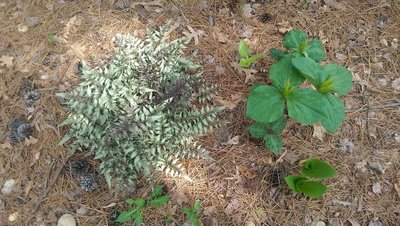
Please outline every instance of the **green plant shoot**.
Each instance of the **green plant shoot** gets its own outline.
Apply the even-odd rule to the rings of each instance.
[[[202,224],[202,222],[198,219],[197,214],[198,212],[201,208],[201,204],[199,200],[196,200],[195,204],[194,204],[193,208],[183,208],[182,210],[186,216],[186,218],[192,222],[193,226],[201,226]]]
[[[244,40],[240,40],[239,46],[239,50],[240,60],[239,65],[244,68],[248,68],[255,62],[261,58],[262,58],[263,55],[261,53],[257,53],[253,55],[250,55],[250,51],[249,47],[245,41]]]
[[[332,177],[336,174],[336,170],[326,162],[321,160],[311,158],[305,161],[302,166],[301,171],[301,175],[291,175],[284,178],[289,188],[296,193],[302,193],[307,196],[313,198],[317,198],[322,196],[328,189],[325,185],[318,181],[310,180],[313,179],[326,179]]]
[[[168,202],[169,198],[169,196],[167,195],[163,195],[163,186],[158,185],[154,188],[150,198],[146,200],[142,198],[130,199],[126,199],[126,203],[133,207],[128,210],[121,212],[119,216],[117,217],[116,222],[123,223],[133,220],[135,224],[135,226],[140,226],[143,220],[144,214],[144,208],[148,206],[155,208],[159,208]]]

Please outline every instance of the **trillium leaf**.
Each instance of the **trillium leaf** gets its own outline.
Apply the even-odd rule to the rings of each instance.
[[[298,186],[299,190],[307,196],[311,197],[312,198],[316,198],[320,197],[327,191],[327,187],[323,184],[319,182],[315,181],[300,181],[298,184]]]
[[[290,189],[298,193],[302,191],[298,188],[298,184],[303,181],[306,181],[307,179],[306,177],[300,176],[291,175],[286,177],[285,178],[286,183]]]
[[[257,138],[263,138],[266,134],[266,128],[264,124],[264,123],[259,122],[255,122],[247,128],[252,137]]]
[[[268,55],[273,59],[278,61],[286,55],[286,52],[283,51],[275,48],[273,48],[269,50]]]
[[[249,58],[244,58],[246,59],[240,59],[239,64],[240,67],[245,68],[249,68],[251,66],[251,62],[250,62]]]
[[[319,87],[320,83],[320,74],[322,70],[322,67],[312,59],[307,57],[297,57],[292,59],[292,63],[295,68],[309,81],[316,87]]]
[[[282,144],[282,140],[280,136],[278,135],[272,134],[268,134],[264,136],[265,147],[274,153],[279,153],[283,146]]]
[[[347,69],[343,67],[333,64],[329,64],[322,70],[321,75],[321,81],[323,82],[329,80],[333,81],[329,84],[329,86],[328,91],[333,90],[337,93],[343,95],[347,94],[351,89],[352,87],[352,73]],[[323,93],[324,91],[324,87],[319,87],[319,91]]]
[[[144,199],[142,198],[138,198],[134,200],[134,204],[138,206],[138,207],[142,207],[145,206],[145,202],[146,203]]]
[[[326,118],[325,118],[321,121],[323,126],[327,131],[331,133],[335,133],[336,131],[340,126],[344,120],[345,116],[345,111],[344,113],[345,108],[343,102],[336,96],[332,94],[328,93],[323,95],[325,101],[327,106],[326,111]]]
[[[303,163],[302,168],[302,175],[309,177],[321,179],[324,179],[329,178],[335,175],[336,175],[336,171],[334,168],[324,161],[317,159],[308,159]]]
[[[302,84],[305,79],[304,78],[301,74],[292,64],[292,59],[295,57],[292,55],[286,55],[280,60],[276,63],[271,66],[269,73],[269,77],[272,81],[275,86],[278,87],[283,88],[285,85],[286,81],[290,81],[290,86],[294,86]]]
[[[289,31],[285,36],[283,40],[283,43],[284,47],[290,50],[299,50],[304,43],[307,43],[307,37],[306,33],[299,30],[294,29],[294,30]]]
[[[242,59],[248,58],[249,54],[249,47],[246,42],[242,39],[241,38],[239,45],[239,54]]]
[[[250,94],[247,101],[246,112],[246,116],[256,121],[261,122],[272,122],[278,120],[282,116],[284,108],[284,99],[282,95],[277,88],[272,86],[260,85],[253,89]]]
[[[301,89],[294,89],[291,94],[286,97],[288,113],[291,118],[303,124],[311,125],[317,122],[321,121],[326,118],[326,103],[322,94],[318,93],[317,91],[306,88]]]
[[[309,57],[313,59],[317,62],[321,62],[325,57],[325,51],[323,46],[320,40],[316,39],[313,39],[308,45],[306,48],[305,52],[307,55]]]
[[[268,123],[268,128],[270,128],[274,134],[279,134],[285,129],[286,125],[286,121],[287,121],[285,117],[283,116],[278,119],[278,120]]]

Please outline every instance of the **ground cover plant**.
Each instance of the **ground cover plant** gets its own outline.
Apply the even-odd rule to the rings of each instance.
[[[197,199],[192,208],[183,208],[182,211],[185,215],[188,220],[194,225],[192,226],[201,226],[202,224],[202,223],[198,217],[197,215],[199,211],[201,208],[201,202],[198,200]]]
[[[244,68],[249,68],[253,63],[262,58],[262,53],[257,53],[253,55],[250,54],[250,49],[247,43],[242,39],[239,44],[239,50],[238,50],[240,57],[239,65]]]
[[[334,64],[330,64],[323,66],[319,64],[325,57],[325,52],[320,40],[316,39],[308,42],[306,33],[298,30],[291,30],[284,37],[283,44],[287,51],[273,49],[269,54],[279,62],[272,65],[269,72],[269,77],[272,82],[271,85],[256,84],[252,89],[248,97],[246,111],[246,115],[255,121],[248,129],[251,135],[256,138],[260,138],[264,139],[265,147],[273,152],[278,153],[282,147],[282,140],[279,135],[285,127],[286,123],[286,116],[305,125],[311,125],[317,123],[321,123],[324,128],[331,133],[335,132],[344,120],[344,105],[338,95],[345,95],[351,90],[352,84],[352,76],[349,70],[341,66]],[[313,86],[304,86],[305,82],[309,83]]]
[[[68,117],[61,125],[70,125],[70,130],[59,143],[63,144],[72,139],[70,151],[85,150],[101,161],[100,171],[104,176],[109,186],[129,187],[137,179],[139,174],[152,177],[154,170],[159,170],[173,176],[184,176],[183,166],[177,162],[182,158],[195,158],[210,159],[205,149],[194,141],[195,136],[204,135],[212,129],[217,127],[222,123],[218,119],[218,114],[223,108],[209,105],[216,89],[205,85],[201,77],[203,72],[200,66],[180,56],[184,43],[190,40],[186,37],[166,42],[169,26],[165,25],[156,30],[149,30],[147,36],[142,40],[132,36],[119,36],[115,38],[119,48],[113,60],[104,67],[92,69],[82,62],[82,80],[78,87],[67,93],[61,93],[57,96],[64,98],[71,111]]]
[[[311,158],[303,162],[301,170],[301,175],[291,175],[284,178],[289,188],[293,191],[297,193],[302,193],[309,197],[314,198],[318,198],[322,196],[326,192],[328,188],[322,183],[318,181],[312,180],[310,179],[326,179],[332,177],[336,174],[336,170],[326,162],[318,159]]]
[[[123,223],[133,220],[135,224],[135,226],[140,226],[144,218],[144,211],[143,213],[144,208],[148,207],[159,208],[166,204],[169,200],[169,196],[167,195],[163,195],[163,186],[159,185],[153,189],[153,190],[150,198],[148,199],[141,198],[131,199],[127,199],[126,202],[128,205],[132,206],[132,208],[128,210],[124,211],[120,213],[116,220],[116,222]]]

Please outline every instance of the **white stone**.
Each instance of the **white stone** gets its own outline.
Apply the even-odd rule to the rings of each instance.
[[[18,217],[19,213],[20,212],[15,212],[11,214],[10,214],[8,218],[9,221],[12,222],[16,221]]]
[[[76,221],[74,217],[70,214],[65,214],[63,215],[59,218],[59,219],[57,223],[57,226],[76,226]]]
[[[15,185],[16,181],[13,179],[10,179],[6,180],[3,186],[1,191],[3,195],[9,195],[12,191]]]

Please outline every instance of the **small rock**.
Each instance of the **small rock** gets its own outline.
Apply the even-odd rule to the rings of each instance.
[[[14,200],[14,204],[18,206],[19,204],[20,206],[23,202],[24,201],[20,198],[17,198],[15,199]]]
[[[346,55],[340,53],[336,53],[335,56],[339,61],[345,61],[347,59]]]
[[[384,38],[380,40],[380,42],[382,45],[387,47],[388,45],[388,41]]]
[[[215,20],[213,16],[209,15],[208,19],[209,25],[213,27],[214,25],[215,27]]]
[[[333,219],[330,219],[329,221],[329,225],[332,226],[343,226],[343,224],[341,220],[337,218]]]
[[[76,226],[76,221],[74,217],[70,214],[65,214],[63,215],[59,218],[59,219],[57,223],[57,226]]]
[[[391,47],[396,50],[398,49],[398,39],[394,38],[392,42],[391,43]]]
[[[394,89],[398,91],[400,90],[400,78],[395,79],[392,83],[393,90]]]
[[[118,9],[126,9],[127,7],[127,5],[124,0],[119,0],[114,3],[114,7]]]
[[[243,16],[248,17],[254,16],[253,15],[252,13],[254,10],[251,5],[252,4],[244,4],[243,7]]]
[[[240,35],[240,37],[244,38],[248,38],[252,36],[253,32],[253,30],[252,26],[247,25],[243,27],[242,32]]]
[[[380,182],[375,182],[372,187],[373,192],[376,194],[381,194],[382,192],[382,187]]]
[[[379,84],[384,87],[388,86],[387,85],[387,80],[385,78],[382,78],[378,79]]]
[[[9,221],[12,222],[16,221],[18,218],[19,212],[15,212],[11,214],[10,214],[8,218]]]
[[[326,225],[324,221],[318,221],[314,223],[313,222],[312,226],[326,226]]]
[[[28,26],[22,24],[18,24],[20,25],[17,25],[17,28],[18,32],[23,33],[27,32],[29,30]]]
[[[40,22],[39,17],[35,16],[31,16],[33,17],[29,17],[25,18],[25,24],[29,27],[33,27],[37,26]]]
[[[3,186],[1,191],[3,195],[9,195],[12,191],[16,183],[17,182],[13,179],[10,179],[6,180]]]
[[[81,215],[85,215],[87,213],[87,209],[83,207],[79,207],[81,208],[76,209],[76,213]]]
[[[204,58],[206,63],[209,64],[215,64],[216,60],[215,59],[212,55],[206,54]]]
[[[369,223],[368,226],[383,226],[383,223],[377,218],[372,219]]]

